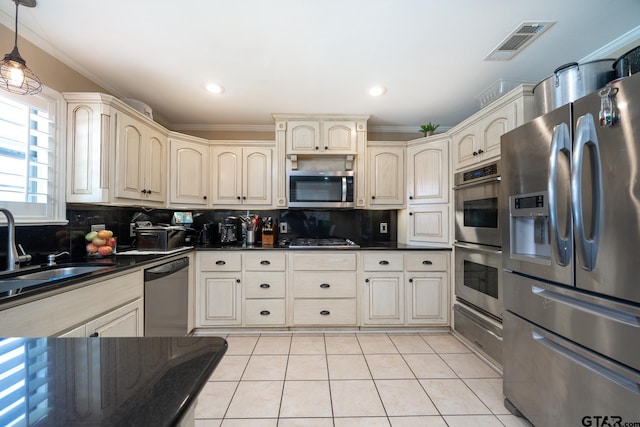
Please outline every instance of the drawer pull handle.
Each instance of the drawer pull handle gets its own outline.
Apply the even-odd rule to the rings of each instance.
[[[433,263],[433,262],[429,260],[426,260],[422,261],[422,264],[425,265],[432,265]]]
[[[90,333],[89,337],[99,337],[99,336],[98,332],[95,332],[91,334]]]
[[[270,285],[266,283],[262,283],[264,284],[260,284],[260,288],[265,289],[271,288],[270,287]]]
[[[320,314],[324,316],[330,315],[330,311],[326,310],[322,310],[321,312],[320,310]]]
[[[266,260],[263,260],[259,262],[261,263],[259,264],[264,265],[270,265],[270,261]]]
[[[217,265],[221,266],[226,264],[226,262],[222,260],[218,260],[217,262],[216,260],[216,265]]]
[[[380,263],[378,264],[383,265],[389,265],[389,262],[385,260],[382,260],[378,262]]]
[[[322,283],[321,285],[320,283],[320,288],[327,289],[325,288],[330,288],[330,284],[326,283]]]
[[[260,316],[261,315],[265,316],[270,315],[270,311],[266,310],[264,310],[260,312]]]

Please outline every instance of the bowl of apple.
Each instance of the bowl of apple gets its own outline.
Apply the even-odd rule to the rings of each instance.
[[[104,229],[102,230],[89,232],[84,236],[87,241],[86,249],[88,257],[106,257],[114,255],[116,254],[117,240],[113,235],[113,231]]]

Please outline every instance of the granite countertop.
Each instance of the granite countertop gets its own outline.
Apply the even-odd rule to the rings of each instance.
[[[26,425],[51,426],[83,425],[116,426],[172,426],[177,424],[195,403],[198,395],[227,350],[227,341],[218,337],[148,337],[146,338],[13,338],[0,340],[0,360],[10,352],[26,366],[17,376],[24,376],[25,384],[4,398],[5,404],[25,398],[14,410],[0,416],[0,424],[5,425],[21,413],[26,415]]]
[[[288,244],[283,245],[263,246],[260,242],[253,245],[248,245],[240,243],[234,244],[222,244],[218,243],[206,244],[197,244],[193,247],[198,251],[221,250],[227,250],[231,251],[238,250],[289,250],[293,251],[304,250],[320,250],[324,251],[331,250],[414,250],[432,251],[434,250],[445,251],[451,251],[451,247],[429,246],[408,245],[396,242],[363,242],[357,247],[339,247],[341,248],[330,247],[289,248]]]

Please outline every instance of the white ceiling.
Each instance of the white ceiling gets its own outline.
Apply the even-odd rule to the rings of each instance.
[[[475,98],[499,79],[538,83],[564,63],[614,57],[640,41],[640,0],[378,0],[39,0],[36,8],[19,8],[19,34],[118,96],[138,99],[152,106],[155,116],[174,129],[223,129],[245,124],[256,129],[273,124],[272,113],[319,113],[371,115],[369,125],[380,130],[412,130],[429,121],[450,127],[477,111],[481,107]],[[551,28],[510,62],[484,61],[485,57],[524,21],[557,21]],[[0,23],[14,28],[14,0],[0,0]],[[225,88],[223,95],[212,95],[203,89],[208,82],[217,82]],[[387,94],[372,99],[367,92],[372,85],[385,85]],[[2,53],[10,52],[13,40],[1,40]]]

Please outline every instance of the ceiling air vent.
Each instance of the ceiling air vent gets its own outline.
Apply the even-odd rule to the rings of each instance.
[[[484,60],[498,60],[505,61],[513,58],[554,24],[554,22],[523,22],[502,41]]]

